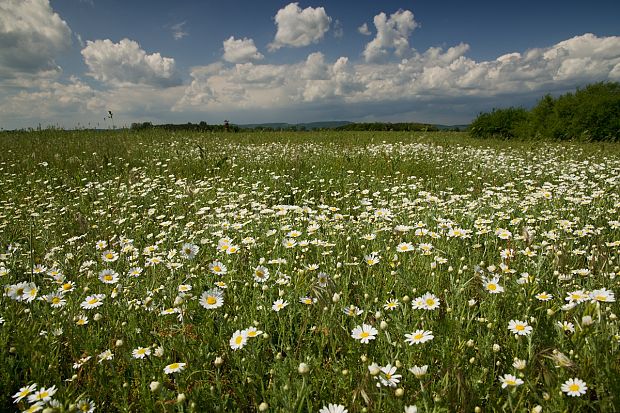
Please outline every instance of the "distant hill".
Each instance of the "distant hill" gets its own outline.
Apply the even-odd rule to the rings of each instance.
[[[347,121],[327,121],[303,123],[292,124],[283,122],[222,125],[224,124],[208,124],[203,121],[199,123],[173,124],[164,124],[154,125],[150,122],[136,123],[131,124],[131,130],[158,129],[173,131],[209,131],[213,132],[222,131],[236,132],[241,130],[252,131],[306,131],[324,129],[340,131],[444,131],[458,130],[462,131],[467,129],[468,125],[440,125],[410,122],[393,123],[389,122],[377,122],[359,123]]]
[[[267,123],[247,124],[235,125],[242,129],[262,129],[285,130],[290,130],[294,129],[299,130],[330,129],[336,128],[345,125],[351,124],[353,122],[345,121],[320,121],[322,122],[299,123],[295,124],[285,123]]]

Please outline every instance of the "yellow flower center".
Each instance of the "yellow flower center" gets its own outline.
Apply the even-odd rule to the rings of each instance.
[[[569,386],[569,390],[572,392],[575,392],[579,390],[580,388],[581,387],[577,384],[572,384]]]
[[[427,307],[428,305],[429,307],[434,305],[435,303],[435,301],[434,300],[429,298],[429,299],[426,300]]]
[[[113,260],[114,256],[112,253],[108,253],[107,255],[106,253],[106,258],[111,260],[112,258]]]
[[[498,287],[494,284],[489,284],[487,288],[492,291],[496,290],[497,288]]]
[[[215,272],[219,272],[221,271],[221,267],[219,266],[214,266],[213,269]]]
[[[239,345],[242,343],[243,339],[243,337],[239,335],[239,336],[236,337],[235,342],[238,346]]]
[[[97,303],[98,301],[98,299],[97,298],[93,298],[89,300],[88,299],[88,304],[92,304],[90,305]]]
[[[212,305],[216,303],[217,301],[214,297],[210,296],[209,296],[206,301],[208,305]]]
[[[104,277],[104,280],[107,281],[111,281],[113,278],[113,276],[108,274],[107,273]]]
[[[366,338],[370,336],[370,334],[369,333],[364,331],[364,333],[363,331],[360,335],[361,338]]]
[[[516,330],[518,331],[522,331],[526,328],[523,325],[517,324],[515,327]]]
[[[178,368],[179,366],[179,364],[178,363],[174,363],[168,366],[170,370],[174,370]]]
[[[415,335],[414,338],[416,340],[421,340],[423,338],[423,334],[421,333],[419,333]]]

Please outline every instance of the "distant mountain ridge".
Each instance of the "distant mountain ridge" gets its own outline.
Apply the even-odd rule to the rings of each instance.
[[[285,130],[289,129],[302,130],[329,129],[349,129],[347,126],[370,124],[372,123],[368,123],[345,121],[318,121],[320,122],[298,123],[295,124],[282,122],[266,123],[240,124],[234,125],[242,129],[264,129]],[[417,123],[411,122],[411,124],[423,125],[427,125],[442,131],[451,130],[465,130],[469,125],[464,124],[454,125],[430,124]],[[387,125],[392,124],[396,125],[405,123],[377,122],[373,122],[373,124],[383,124]]]
[[[309,130],[316,129],[331,129],[346,125],[353,123],[348,121],[318,121],[320,122],[299,123],[295,124],[287,123],[267,123],[245,124],[241,124],[235,125],[242,129],[257,129],[261,128],[282,129],[292,129],[292,128]]]

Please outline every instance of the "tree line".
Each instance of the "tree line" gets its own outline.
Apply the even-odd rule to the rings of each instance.
[[[535,107],[528,111],[524,108],[512,107],[501,109],[494,109],[490,112],[480,114],[471,124],[469,130],[472,136],[482,138],[497,137],[507,139],[524,139],[541,138],[561,140],[606,141],[620,141],[620,82],[599,82],[576,90],[574,93],[567,93],[555,98],[548,94],[541,98]]]

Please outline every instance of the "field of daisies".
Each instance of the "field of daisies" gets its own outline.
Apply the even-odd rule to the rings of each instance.
[[[459,133],[308,133],[217,134],[111,131],[0,133],[0,411],[31,412],[345,412],[579,412],[620,410],[620,312],[615,294],[620,293],[620,146],[605,144],[478,141]]]

